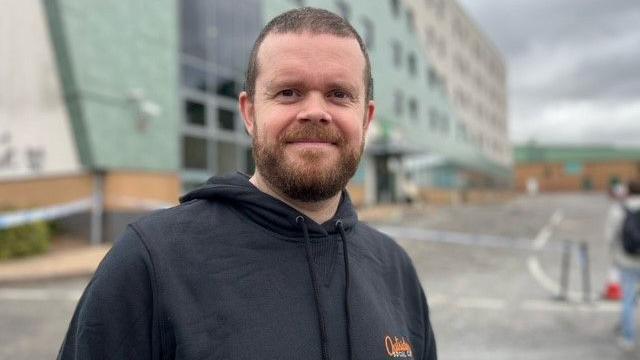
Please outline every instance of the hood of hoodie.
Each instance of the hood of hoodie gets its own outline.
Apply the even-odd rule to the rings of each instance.
[[[334,217],[322,224],[317,223],[289,205],[261,191],[250,182],[248,175],[239,172],[229,175],[212,177],[202,186],[186,194],[179,199],[181,203],[199,199],[210,201],[217,201],[229,203],[249,219],[259,225],[283,236],[299,240],[301,235],[301,228],[296,219],[301,216],[305,219],[310,237],[325,237],[329,234],[334,234],[338,232],[336,221],[341,220],[345,231],[349,231],[357,222],[357,215],[346,190],[342,192],[340,202]]]

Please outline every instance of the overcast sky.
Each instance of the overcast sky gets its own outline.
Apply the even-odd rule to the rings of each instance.
[[[510,135],[513,142],[520,143],[533,139],[541,143],[598,144],[611,144],[640,146],[640,0],[555,0],[549,1],[527,0],[458,0],[505,56],[509,72]]]

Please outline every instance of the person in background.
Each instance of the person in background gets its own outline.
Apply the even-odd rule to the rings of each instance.
[[[622,238],[622,229],[625,218],[627,215],[625,208],[634,212],[640,210],[640,181],[630,181],[627,187],[627,198],[619,197],[619,202],[613,205],[609,212],[605,227],[605,235],[608,242],[613,263],[620,270],[623,295],[621,317],[620,321],[621,327],[621,337],[618,338],[618,342],[621,347],[626,350],[633,350],[636,346],[636,326],[635,321],[636,299],[637,288],[640,283],[640,256],[627,253],[623,247]],[[619,190],[617,194],[623,194]]]

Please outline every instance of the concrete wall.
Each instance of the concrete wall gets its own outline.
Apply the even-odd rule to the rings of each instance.
[[[56,67],[56,63],[47,25],[43,1],[4,1],[0,13],[0,181],[15,179],[25,179],[43,176],[55,176],[72,174],[80,172],[80,165]]]

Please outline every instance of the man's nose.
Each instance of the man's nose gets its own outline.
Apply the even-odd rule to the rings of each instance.
[[[302,103],[303,106],[297,116],[297,120],[302,121],[315,121],[323,123],[328,123],[332,121],[331,113],[328,110],[328,104],[326,99],[323,94],[315,93],[309,93]]]

